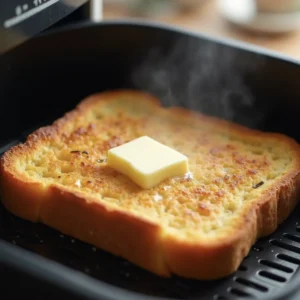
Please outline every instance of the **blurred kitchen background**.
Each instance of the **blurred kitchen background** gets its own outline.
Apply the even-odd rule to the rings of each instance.
[[[274,50],[300,60],[300,0],[91,0],[90,7],[90,13],[95,21],[133,18],[143,19],[160,22],[179,27],[195,32],[200,32],[216,36],[226,37],[247,42]]]

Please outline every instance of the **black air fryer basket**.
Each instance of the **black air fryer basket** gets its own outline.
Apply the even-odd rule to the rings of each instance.
[[[120,88],[134,88],[148,91],[159,97],[165,105],[179,105],[230,120],[253,128],[284,133],[300,141],[298,122],[300,111],[300,63],[287,58],[250,46],[192,34],[160,25],[135,22],[105,22],[97,25],[83,24],[45,34],[26,43],[0,57],[1,98],[0,121],[0,154],[14,145],[25,140],[26,136],[35,129],[51,122],[73,108],[84,97],[96,92]],[[149,273],[122,259],[40,224],[34,224],[17,218],[0,206],[0,263],[1,291],[8,291],[11,296],[3,299],[13,299],[14,292],[22,292],[21,299],[30,294],[31,299],[53,299],[54,293],[65,299],[154,299],[162,298],[175,299],[285,299],[300,299],[297,287],[300,282],[299,268],[300,262],[300,207],[296,208],[292,214],[273,234],[258,241],[244,260],[236,273],[225,279],[214,281],[199,281],[180,278],[163,279]]]

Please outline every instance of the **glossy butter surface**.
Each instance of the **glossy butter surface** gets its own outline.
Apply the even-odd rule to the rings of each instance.
[[[166,179],[178,176],[184,176],[189,171],[188,164],[188,158],[184,155],[175,150],[160,143],[146,136],[143,136],[134,140],[117,147],[113,148],[108,151],[107,161],[107,165],[125,175],[142,188],[148,189],[154,187]]]

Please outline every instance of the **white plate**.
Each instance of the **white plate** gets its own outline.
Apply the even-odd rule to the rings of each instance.
[[[253,0],[219,0],[218,3],[222,14],[227,20],[236,25],[252,30],[267,33],[283,33],[292,31],[300,29],[300,12],[284,13],[263,13],[257,12],[255,4]]]

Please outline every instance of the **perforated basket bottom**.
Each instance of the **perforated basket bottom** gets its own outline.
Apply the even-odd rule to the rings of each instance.
[[[141,269],[122,259],[109,254],[101,250],[72,238],[41,224],[34,224],[16,217],[11,214],[0,204],[0,238],[21,247],[85,273],[97,279],[125,289],[148,295],[171,298],[188,299],[210,299],[219,300],[247,298],[258,299],[266,298],[271,299],[279,289],[283,289],[297,271],[300,264],[300,205],[296,208],[292,215],[282,224],[274,234],[257,242],[243,262],[236,273],[225,279],[207,282],[188,280],[176,277],[169,279],[160,278]],[[1,148],[0,155],[10,147],[19,141],[14,141]]]

